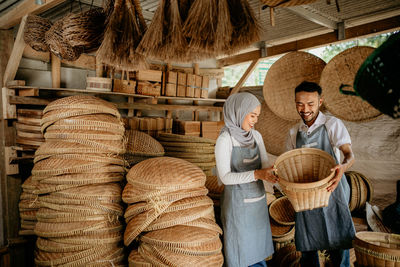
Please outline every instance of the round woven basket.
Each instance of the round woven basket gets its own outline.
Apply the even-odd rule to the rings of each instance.
[[[47,128],[45,133],[44,136],[46,140],[49,139],[74,139],[95,140],[118,141],[122,141],[124,137],[123,135],[114,134],[107,131],[91,130],[52,130],[48,128]]]
[[[116,154],[122,154],[125,150],[123,143],[119,141],[91,140],[49,140],[45,142],[36,150],[35,155],[39,156],[42,155],[49,155],[69,153],[92,154],[105,154],[109,153]]]
[[[266,149],[268,153],[278,156],[285,152],[285,143],[287,138],[287,134],[294,125],[298,123],[298,121],[289,121],[281,118],[274,114],[264,101],[261,106],[261,112],[259,117],[258,122],[255,126],[255,129],[260,132],[263,138],[264,144]]]
[[[322,72],[321,76],[320,85],[322,89],[322,95],[325,105],[329,112],[335,116],[344,120],[357,122],[373,120],[382,114],[376,109],[367,102],[356,96],[342,94],[339,90],[342,84],[351,85],[354,83],[355,76],[360,66],[365,60],[375,49],[371,47],[360,46],[350,48],[340,53],[330,60]],[[347,87],[346,90],[350,90]]]
[[[357,262],[357,264],[361,266],[375,266],[379,267],[388,266],[400,266],[400,235],[377,232],[357,232],[355,238],[353,241],[353,248],[354,246]]]
[[[35,15],[29,14],[27,18],[26,24],[24,32],[24,41],[33,49],[40,52],[48,52],[48,47],[45,41],[45,33],[51,28],[52,24],[50,20],[40,17]]]
[[[218,184],[218,180],[217,176],[207,176],[205,185],[207,189],[208,189],[210,193],[218,194],[222,194],[222,193],[224,189],[224,185],[220,185]]]
[[[330,185],[330,181],[334,176],[334,172],[330,171],[336,164],[332,156],[326,152],[319,149],[311,148],[299,148],[287,152],[283,154],[276,159],[275,166],[277,170],[277,174],[280,178],[279,184],[284,192],[288,197],[293,207],[296,212],[329,206],[328,205],[329,199],[331,192],[329,192],[325,189]]]
[[[58,176],[54,176],[46,178],[40,181],[47,184],[66,185],[80,185],[78,186],[91,185],[102,184],[116,182],[122,182],[125,178],[123,173],[88,173],[86,174],[78,174],[62,175],[62,177]]]
[[[295,89],[301,82],[306,81],[319,83],[321,74],[325,66],[325,62],[321,59],[309,53],[297,51],[288,53],[275,62],[268,71],[264,81],[263,94],[265,101],[271,111],[281,118],[290,121],[298,121],[299,117],[295,105]]]
[[[36,244],[37,248],[43,251],[50,252],[61,252],[59,253],[68,252],[77,252],[85,250],[90,249],[92,246],[85,244],[80,245],[74,244],[68,244],[52,241],[48,239],[38,237],[37,240]]]
[[[160,133],[157,139],[164,142],[168,142],[185,143],[189,142],[190,143],[196,143],[215,144],[216,142],[216,140],[200,137],[191,136],[185,135],[174,134],[168,133]]]
[[[295,218],[295,212],[288,198],[286,197],[281,197],[272,202],[269,207],[269,213],[272,219],[273,219],[278,223],[284,225],[294,225],[295,223],[294,216]]]
[[[145,133],[139,131],[133,130],[129,130],[125,133],[127,141],[126,154],[130,154],[140,156],[155,157],[159,157],[164,155],[164,149],[162,145],[155,139],[149,135]]]
[[[49,48],[51,52],[62,60],[73,61],[77,60],[80,56],[82,52],[82,48],[78,47],[72,47],[67,41],[63,39],[63,34],[62,29],[65,18],[64,19],[60,19],[54,23],[51,27],[45,34],[45,41]]]
[[[122,239],[122,233],[121,231],[118,231],[114,232],[92,234],[88,234],[78,235],[71,237],[53,238],[49,238],[49,240],[60,243],[71,244],[84,245],[82,244],[93,245],[101,245],[113,243],[118,243],[123,240]]]
[[[348,182],[350,186],[350,193],[349,210],[352,211],[356,210],[358,206],[359,202],[359,195],[358,179],[351,173],[346,173],[346,177]]]

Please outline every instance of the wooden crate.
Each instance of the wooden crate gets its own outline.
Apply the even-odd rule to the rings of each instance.
[[[170,83],[175,84],[177,83],[177,74],[178,76],[177,72],[169,71],[167,71],[165,75],[166,79],[166,83]]]
[[[161,84],[159,83],[155,83],[140,81],[137,83],[137,87],[136,90],[137,94],[155,96],[160,96],[161,94]]]
[[[200,88],[202,87],[202,76],[198,75],[195,75],[195,87]]]
[[[189,97],[193,98],[195,95],[195,88],[190,86],[186,86],[186,92],[185,96],[188,97]]]
[[[135,94],[136,92],[136,81],[129,80],[114,79],[113,93],[114,92],[118,92],[122,93]]]
[[[171,118],[164,118],[164,120],[165,128],[166,132],[172,132],[173,124],[173,119]]]
[[[165,122],[164,118],[159,117],[157,118],[156,119],[156,130],[159,131],[165,130]]]
[[[186,86],[187,79],[187,75],[186,73],[178,72],[177,78],[178,76],[177,83],[179,85],[184,85]]]
[[[189,86],[190,86],[194,87],[195,85],[195,75],[193,74],[188,73],[187,76],[187,81],[186,85]]]
[[[162,71],[156,70],[141,70],[136,72],[136,80],[140,81],[144,81],[161,82],[162,80]]]
[[[201,88],[206,89],[210,88],[209,87],[209,76],[203,76],[202,79],[202,83]]]
[[[200,98],[201,97],[201,93],[202,89],[200,88],[195,88],[194,91],[194,97],[196,98]]]
[[[208,98],[208,89],[201,89],[201,98]]]
[[[186,86],[184,85],[178,85],[177,88],[177,94],[175,94],[179,97],[185,97],[186,95]]]
[[[199,121],[185,121],[175,120],[173,124],[174,126],[174,132],[180,134],[188,135],[193,136],[200,136],[201,122]]]
[[[177,85],[172,83],[167,83],[166,86],[165,91],[165,95],[168,96],[177,96]]]

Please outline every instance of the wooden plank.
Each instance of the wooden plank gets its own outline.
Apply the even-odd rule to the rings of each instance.
[[[2,97],[2,118],[5,119],[12,119],[17,118],[16,107],[15,105],[10,104],[9,99],[10,96],[15,96],[15,90],[4,87],[3,86],[1,93]]]
[[[11,10],[0,17],[0,29],[8,29],[16,25],[20,22],[21,18],[28,14],[39,14],[59,4],[64,2],[66,0],[47,0],[41,5],[36,4],[35,0],[25,0],[20,2],[17,6],[11,9]]]
[[[247,69],[235,86],[232,90],[230,94],[231,95],[237,93],[248,78],[249,76],[253,71],[258,64],[259,60],[253,60],[252,62]]]
[[[39,96],[39,89],[37,88],[31,88],[27,89],[19,89],[18,91],[18,95],[21,96]]]
[[[145,81],[161,82],[162,80],[162,71],[156,70],[140,70],[136,72],[136,80]]]
[[[61,61],[57,56],[52,53],[51,56],[51,71],[52,87],[57,88],[59,88],[61,84]]]
[[[400,29],[400,16],[396,16],[391,18],[381,20],[345,29],[345,33],[346,39],[338,40],[336,31],[316,36],[282,44],[266,48],[266,55],[264,58],[272,57],[278,55],[292,51],[302,50],[314,47],[350,41],[351,39],[365,37],[369,35],[377,35],[384,32],[393,31]],[[217,60],[217,64],[222,67],[234,65],[262,58],[259,50],[249,52]]]
[[[6,87],[15,86],[25,86],[26,82],[23,80],[11,80],[13,81],[8,81],[6,85]]]
[[[5,147],[4,149],[4,153],[5,167],[6,175],[14,175],[19,173],[18,164],[10,164],[10,158],[13,157],[17,157],[17,154],[15,150],[14,150],[10,147]]]
[[[6,85],[8,81],[14,80],[24,49],[26,45],[23,38],[25,26],[26,24],[27,16],[24,16],[21,21],[21,22],[14,44],[10,57],[8,60],[7,66],[3,77],[3,85]]]
[[[35,105],[47,105],[53,100],[46,99],[42,99],[30,97],[16,96],[8,96],[9,102],[11,104],[16,104]]]

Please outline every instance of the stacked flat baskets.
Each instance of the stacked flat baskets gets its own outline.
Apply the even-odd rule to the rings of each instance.
[[[355,238],[353,241],[353,248],[354,246],[357,262],[357,266],[363,266],[386,267],[386,266],[399,267],[400,265],[400,235],[377,232],[357,232]]]
[[[139,248],[132,250],[128,258],[130,266],[223,266],[223,257],[221,252],[222,246],[219,236],[222,232],[219,226],[215,223],[212,199],[206,196],[207,190],[204,186],[206,177],[202,171],[194,165],[181,159],[166,157],[159,157],[145,160],[132,167],[126,176],[128,182],[123,191],[122,197],[124,202],[129,205],[124,214],[127,225],[124,235],[124,243],[128,247],[135,239],[139,240]]]
[[[124,155],[125,160],[127,161],[129,165],[133,165],[142,161],[149,158],[156,157],[164,156],[165,152],[163,146],[155,139],[146,133],[135,130],[127,130],[125,134],[127,142],[126,151]]]
[[[124,128],[118,111],[112,104],[100,99],[90,96],[80,96],[79,95],[60,99],[50,103],[44,110],[41,126],[45,137],[45,143],[39,147],[35,154],[34,165],[32,172],[32,180],[36,183],[36,187],[32,192],[39,195],[40,207],[36,214],[37,222],[34,230],[37,236],[37,249],[35,253],[35,265],[40,266],[55,266],[67,264],[71,266],[123,266],[122,227],[123,208],[121,202],[122,189],[119,183],[124,179],[125,163],[121,155],[124,151]]]
[[[283,196],[272,201],[269,206],[270,223],[271,227],[272,238],[274,242],[275,248],[277,250],[281,248],[286,246],[294,241],[294,230],[295,219],[294,221],[295,212],[290,202],[286,196]]]
[[[203,170],[206,175],[212,175],[212,169],[216,166],[215,159],[214,151],[215,145],[215,140],[199,137],[182,135],[176,134],[165,133],[161,133],[157,138],[163,146],[165,151],[165,155],[173,157],[181,158],[194,164]]]
[[[34,228],[37,222],[36,214],[40,207],[40,202],[38,198],[38,195],[33,192],[36,188],[36,184],[29,176],[22,185],[22,192],[20,196],[19,207],[19,211],[21,223],[19,234],[22,235],[34,235]]]
[[[352,171],[347,171],[345,174],[346,177],[351,190],[350,197],[349,207],[350,211],[363,210],[366,206],[366,202],[372,202],[373,190],[372,184],[368,178],[362,174],[358,172]]]
[[[17,134],[16,143],[22,147],[35,149],[39,147],[44,142],[44,138],[41,129],[40,125],[41,119],[43,115],[43,111],[34,109],[17,109],[17,119],[16,128]]]
[[[280,178],[279,184],[284,192],[288,197],[295,211],[297,212],[319,208],[328,206],[330,194],[332,193],[327,191],[327,187],[330,185],[329,181],[334,177],[334,173],[330,169],[336,165],[334,158],[326,152],[319,149],[311,148],[299,148],[287,152],[283,154],[276,159],[275,166],[277,170],[277,174]]]

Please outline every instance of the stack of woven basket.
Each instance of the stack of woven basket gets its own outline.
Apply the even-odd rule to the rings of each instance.
[[[67,263],[74,266],[118,266],[122,264],[123,256],[121,243],[122,239],[122,223],[120,219],[124,213],[121,204],[121,187],[119,183],[124,177],[124,161],[119,154],[124,153],[124,128],[118,111],[112,104],[97,98],[89,96],[73,96],[54,101],[45,108],[41,124],[45,139],[45,143],[36,151],[32,173],[32,180],[37,183],[34,193],[39,194],[40,208],[37,214],[37,223],[34,230],[38,237],[35,258],[36,266],[55,266]]]
[[[173,157],[181,158],[194,164],[202,169],[207,176],[212,175],[212,169],[216,166],[215,160],[214,149],[216,141],[211,139],[203,138],[199,137],[182,135],[176,134],[165,133],[161,133],[157,138],[163,146],[165,151],[165,155]]]
[[[351,195],[350,199],[349,206],[350,211],[355,211],[364,209],[367,201],[372,202],[373,190],[372,184],[369,179],[362,174],[358,172],[352,171],[347,171],[345,175],[350,186],[351,191]]]
[[[31,176],[24,181],[22,185],[22,192],[20,196],[19,208],[19,212],[21,221],[21,227],[19,233],[21,235],[34,235],[34,228],[37,222],[36,214],[40,207],[40,203],[38,197],[34,192],[36,188],[36,182],[32,181]]]
[[[17,119],[16,128],[17,134],[16,143],[26,148],[38,148],[44,141],[43,135],[41,131],[40,122],[43,114],[42,110],[26,109],[17,109]]]
[[[160,157],[145,160],[133,166],[127,175],[127,182],[122,195],[123,201],[129,205],[125,212],[125,218],[127,225],[124,235],[124,242],[127,247],[139,237],[139,248],[131,252],[129,258],[130,266],[180,266],[223,266],[223,257],[221,251],[222,246],[219,236],[222,232],[215,222],[212,200],[206,196],[207,190],[204,186],[206,177],[200,169],[192,164],[181,159],[166,157]]]

